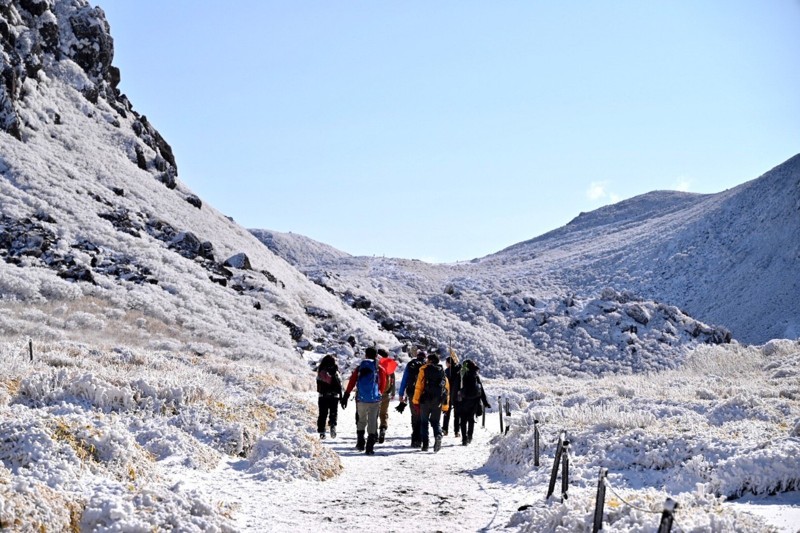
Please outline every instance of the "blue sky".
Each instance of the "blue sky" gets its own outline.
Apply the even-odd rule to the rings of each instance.
[[[173,146],[181,180],[205,200],[246,227],[301,233],[350,253],[448,262],[479,257],[562,226],[581,212],[656,189],[677,189],[703,193],[718,192],[755,178],[800,151],[800,4],[799,0],[741,1],[490,2],[464,1],[416,2],[317,1],[108,0],[97,3],[105,10],[115,42],[115,64],[123,71],[120,88]]]

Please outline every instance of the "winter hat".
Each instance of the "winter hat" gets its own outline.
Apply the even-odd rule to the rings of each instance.
[[[388,352],[388,351],[383,348],[379,348],[376,353],[382,357],[389,357],[390,355]]]
[[[370,346],[365,349],[365,357],[368,359],[375,359],[377,356],[377,351],[374,347]]]
[[[439,358],[437,354],[431,353],[431,354],[427,356],[427,358],[428,362],[435,365],[439,363]]]

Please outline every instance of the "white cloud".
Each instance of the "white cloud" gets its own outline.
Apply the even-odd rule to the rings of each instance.
[[[609,196],[608,192],[606,190],[607,182],[604,181],[600,182],[591,182],[586,192],[588,198],[593,201],[601,200]]]
[[[586,192],[586,195],[588,199],[594,202],[600,202],[615,203],[622,200],[622,196],[616,193],[607,190],[608,182],[606,181],[601,181],[597,182],[591,182]]]
[[[677,178],[673,187],[674,190],[684,192],[689,192],[692,186],[692,181],[690,178],[681,176]]]

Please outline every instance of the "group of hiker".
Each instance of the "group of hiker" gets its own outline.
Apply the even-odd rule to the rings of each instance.
[[[399,363],[386,350],[370,346],[364,350],[364,358],[351,373],[345,387],[334,355],[324,355],[317,368],[317,391],[319,395],[317,429],[321,439],[326,439],[326,427],[330,426],[330,435],[335,439],[339,407],[345,409],[354,390],[356,402],[357,449],[373,456],[376,444],[384,442],[388,424],[388,405],[397,392],[400,402],[396,408],[401,414],[409,404],[412,431],[411,446],[428,452],[432,433],[434,452],[439,452],[443,437],[448,435],[449,423],[452,418],[454,435],[465,447],[472,442],[475,420],[489,406],[480,378],[478,365],[471,359],[460,362],[455,352],[451,349],[445,360],[446,369],[441,366],[439,355],[412,347],[410,351],[411,359],[406,366],[398,390],[394,376]],[[440,423],[444,413],[443,427]]]

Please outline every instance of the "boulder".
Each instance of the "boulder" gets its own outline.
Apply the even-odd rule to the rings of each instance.
[[[239,269],[246,270],[252,270],[252,266],[248,257],[245,253],[239,253],[223,261],[223,266]]]

